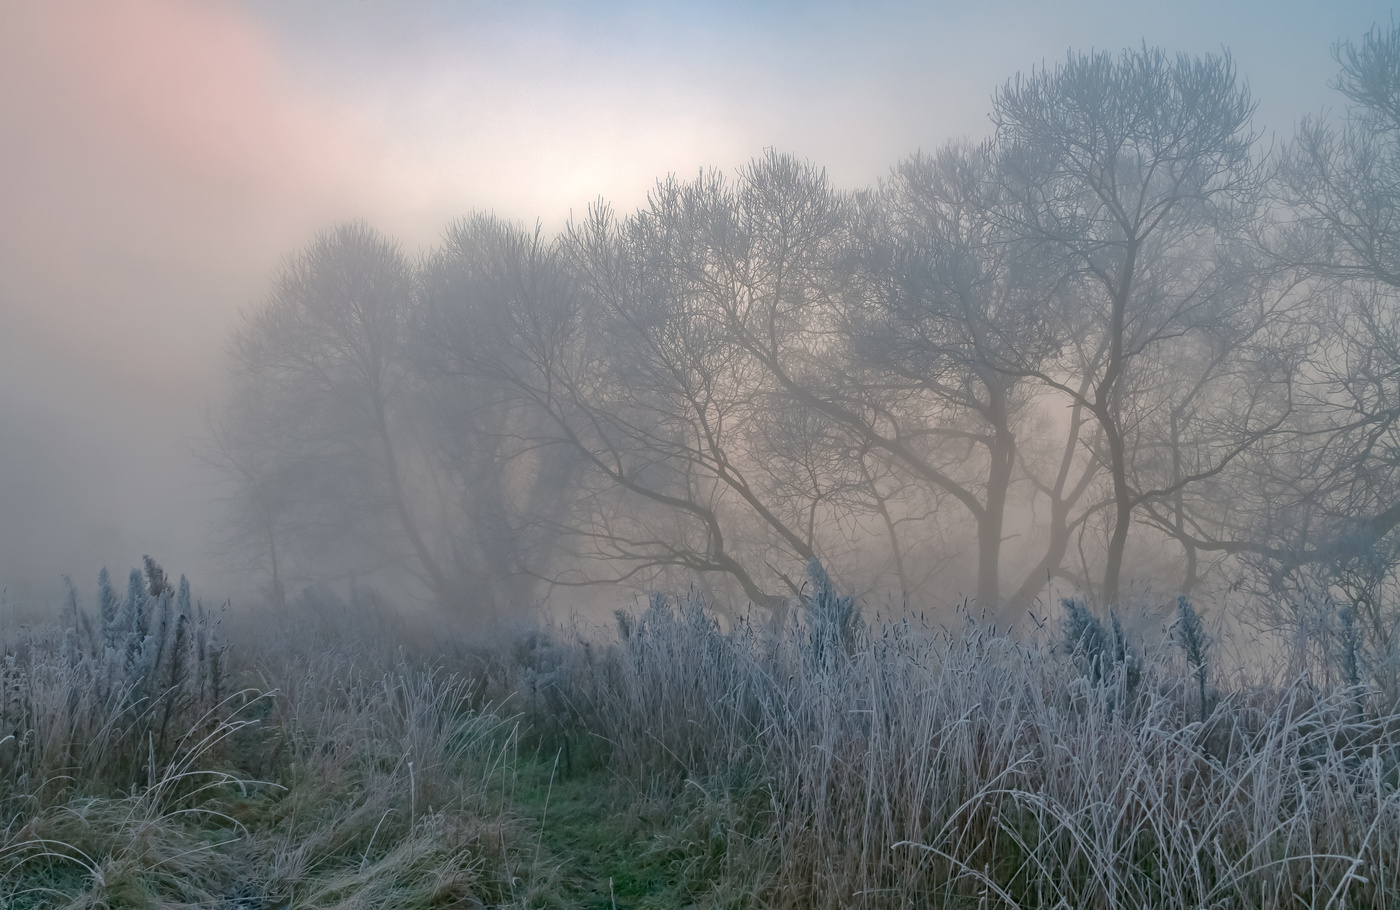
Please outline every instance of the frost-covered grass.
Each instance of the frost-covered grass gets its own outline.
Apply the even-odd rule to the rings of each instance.
[[[352,658],[348,647],[266,664],[254,653],[231,665],[206,613],[189,604],[187,585],[167,599],[149,574],[134,575],[128,597],[109,610],[110,585],[100,585],[96,623],[72,612],[68,629],[11,634],[4,662],[3,762],[0,766],[0,898],[2,907],[153,907],[160,906],[353,908],[516,905],[531,895],[514,868],[518,820],[499,782],[514,775],[516,726],[480,704],[468,679],[406,657],[394,663]],[[166,626],[176,659],[152,630]]]
[[[1163,615],[1164,635],[1134,640],[1121,623],[1076,601],[1029,639],[1012,639],[967,620],[952,631],[913,619],[873,623],[821,582],[804,615],[780,630],[742,622],[723,630],[698,600],[656,598],[606,631],[545,627],[494,646],[415,655],[385,643],[248,642],[224,653],[206,616],[205,667],[221,667],[219,696],[192,671],[171,689],[167,647],[152,661],[164,590],[146,574],[131,609],[108,610],[119,632],[152,617],[136,651],[106,646],[106,626],[71,613],[73,634],[32,632],[7,641],[0,799],[0,906],[411,907],[459,906],[560,907],[1400,907],[1400,709],[1377,689],[1223,672],[1208,632],[1185,601]],[[177,584],[169,615],[186,611]]]
[[[1239,677],[1206,696],[1199,627],[1133,651],[1112,621],[1097,624],[1098,654],[1068,648],[1060,627],[1023,642],[969,624],[955,634],[912,621],[849,627],[794,626],[778,634],[747,624],[723,633],[698,603],[657,601],[641,615],[623,618],[618,643],[601,655],[577,656],[565,687],[581,710],[581,726],[607,742],[609,766],[644,792],[671,794],[706,840],[706,887],[731,893],[733,880],[748,883],[756,906],[799,907],[1005,906],[1010,907],[1400,907],[1400,710],[1364,688],[1320,690],[1302,679],[1267,685]],[[1084,628],[1071,603],[1068,633]]]

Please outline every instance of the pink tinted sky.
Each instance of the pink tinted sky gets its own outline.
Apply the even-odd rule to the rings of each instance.
[[[0,14],[0,394],[0,571],[13,590],[48,588],[60,570],[93,574],[92,560],[129,562],[146,551],[174,550],[171,560],[198,561],[199,504],[209,492],[189,466],[190,437],[198,432],[198,406],[217,392],[221,339],[239,308],[256,300],[269,267],[310,232],[349,207],[374,208],[373,196],[360,188],[382,182],[367,136],[333,100],[300,94],[266,28],[237,8],[169,2],[6,4]]]
[[[1287,133],[1294,117],[1328,103],[1329,45],[1390,17],[1385,4],[1259,2],[1158,4],[988,2],[972,8],[942,2],[820,3],[415,3],[0,0],[0,579],[14,601],[52,590],[61,571],[88,579],[104,561],[118,571],[145,552],[213,579],[218,563],[203,541],[212,488],[190,458],[203,406],[219,396],[223,340],[241,309],[256,305],[279,258],[337,219],[364,218],[421,249],[453,218],[482,207],[554,227],[600,195],[634,206],[656,177],[709,165],[732,169],[768,145],[810,155],[845,185],[865,184],[913,148],[985,131],[988,95],[1007,76],[1076,47],[1121,47],[1145,41],[1192,53],[1231,47],[1259,97],[1265,125]]]

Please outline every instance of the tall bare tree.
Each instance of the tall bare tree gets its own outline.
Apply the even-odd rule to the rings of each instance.
[[[453,479],[453,493],[443,501],[459,512],[457,562],[497,602],[525,603],[535,600],[534,582],[550,577],[561,554],[559,534],[577,498],[581,465],[578,450],[556,438],[550,410],[530,394],[572,348],[579,323],[576,293],[554,250],[537,229],[531,233],[491,216],[477,216],[453,223],[439,246],[421,262],[412,357],[426,385],[424,405],[433,440]]]
[[[864,392],[884,428],[875,421],[856,421],[857,432],[898,464],[959,505],[975,525],[977,542],[976,597],[984,607],[994,608],[999,600],[1007,510],[1017,472],[1017,451],[1034,424],[1037,387],[1028,377],[1058,356],[1065,342],[1047,315],[1060,288],[1058,276],[1038,248],[1007,236],[995,214],[1002,190],[993,149],[954,144],[931,156],[918,155],[898,165],[879,193],[868,198],[855,257],[855,279],[846,286],[844,316]],[[1086,481],[1070,492],[1071,501],[1082,494]],[[1045,570],[1032,571],[1043,581]]]
[[[793,591],[769,587],[786,573],[792,578],[813,552],[810,541],[757,492],[746,448],[759,406],[744,378],[741,355],[689,295],[668,240],[682,246],[686,227],[668,206],[682,186],[676,181],[659,187],[652,210],[622,221],[600,206],[557,245],[490,218],[477,218],[453,235],[442,261],[471,262],[474,278],[436,297],[429,309],[445,370],[494,385],[501,397],[498,405],[518,412],[516,447],[537,454],[566,448],[583,467],[564,512],[530,517],[570,549],[572,558],[549,569],[548,579],[556,585],[592,584],[650,577],[669,567],[728,576],[756,603],[777,609]],[[775,563],[771,547],[789,549],[793,569]]]
[[[270,436],[254,442],[289,453],[287,458],[300,460],[300,475],[322,484],[314,497],[319,507],[339,509],[367,532],[392,526],[396,532],[387,540],[372,532],[368,537],[387,562],[401,560],[421,576],[440,606],[456,607],[460,591],[426,533],[412,497],[414,456],[409,453],[414,435],[408,416],[412,373],[403,355],[406,324],[414,298],[414,272],[398,244],[363,224],[347,224],[321,234],[305,249],[285,260],[266,303],[248,315],[232,339],[236,388],[256,391]],[[325,483],[336,476],[345,483]]]
[[[1291,435],[1256,472],[1274,494],[1250,534],[1215,542],[1216,547],[1252,560],[1272,602],[1305,604],[1309,597],[1346,604],[1346,625],[1371,654],[1392,667],[1386,685],[1397,686],[1395,656],[1400,650],[1400,552],[1400,372],[1400,25],[1376,26],[1357,42],[1341,41],[1333,49],[1341,70],[1334,86],[1349,102],[1338,120],[1315,116],[1304,120],[1282,158],[1275,185],[1280,211],[1265,244],[1281,269],[1294,272],[1310,293],[1319,346],[1300,376],[1307,393]],[[1317,615],[1287,619],[1317,623]]]
[[[1141,392],[1153,390],[1146,364],[1165,361],[1165,347],[1189,336],[1207,336],[1230,323],[1235,307],[1218,253],[1251,224],[1263,174],[1250,124],[1254,105],[1228,56],[1170,57],[1160,50],[1145,48],[1115,56],[1105,53],[1071,54],[1065,62],[1012,79],[995,96],[993,114],[1010,204],[1001,209],[1010,231],[1059,255],[1078,288],[1061,313],[1065,333],[1098,340],[1094,356],[1057,375],[1042,371],[1040,377],[1091,413],[1101,432],[1101,456],[1111,483],[1112,509],[1101,595],[1111,602],[1119,597],[1129,528],[1144,499],[1133,483],[1134,426]],[[1234,448],[1218,456],[1233,459]]]

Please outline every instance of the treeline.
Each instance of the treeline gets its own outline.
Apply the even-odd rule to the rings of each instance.
[[[1400,29],[1391,25],[1336,47],[1344,106],[1333,119],[1304,119],[1288,144],[1269,144],[1251,124],[1255,103],[1228,56],[1171,56],[1157,49],[1081,54],[1009,80],[992,98],[993,137],[908,157],[873,189],[837,190],[814,163],[768,152],[736,173],[662,179],[639,210],[624,214],[601,201],[555,236],[482,214],[451,225],[438,248],[416,259],[362,223],[330,229],[284,263],[268,298],[233,334],[233,396],[217,422],[209,457],[236,480],[234,541],[265,574],[274,604],[308,581],[408,568],[443,607],[500,610],[561,586],[702,584],[717,604],[746,598],[781,619],[815,556],[845,588],[885,598],[934,599],[961,591],[1008,617],[1055,580],[1114,603],[1138,577],[1177,591],[1242,589],[1283,611],[1326,601],[1340,624],[1379,646],[1396,647],[1395,573],[1400,512]]]

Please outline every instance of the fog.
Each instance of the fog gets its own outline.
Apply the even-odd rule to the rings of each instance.
[[[838,188],[867,187],[913,151],[989,135],[989,97],[1010,76],[1077,50],[1153,47],[1197,54],[1228,48],[1259,103],[1254,125],[1287,140],[1300,116],[1334,106],[1332,44],[1390,20],[1381,3],[1114,4],[1105,2],[951,4],[693,4],[663,9],[650,4],[193,3],[153,0],[116,5],[60,1],[0,7],[0,582],[13,609],[54,599],[63,573],[90,580],[103,564],[120,573],[148,552],[210,593],[245,592],[219,543],[221,481],[192,455],[207,436],[205,414],[225,398],[230,332],[268,296],[278,265],[322,230],[357,218],[400,240],[411,255],[437,244],[451,221],[486,210],[554,232],[602,196],[624,213],[641,204],[657,179],[673,172],[688,180],[705,166],[730,173],[769,148],[820,164]]]

